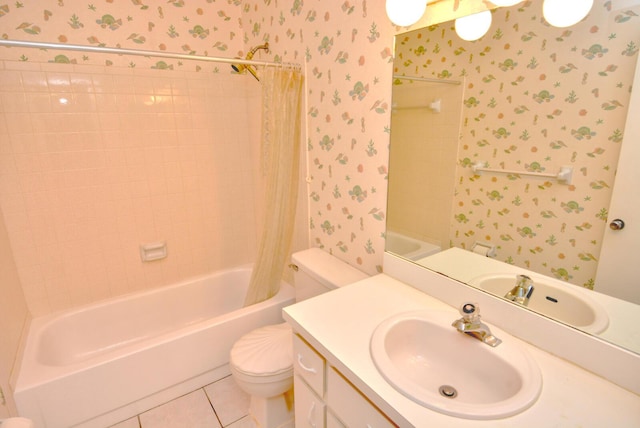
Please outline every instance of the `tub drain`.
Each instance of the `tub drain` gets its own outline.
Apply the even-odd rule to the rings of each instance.
[[[439,393],[443,396],[447,398],[455,398],[458,394],[456,389],[453,387],[449,385],[444,385],[439,388]]]

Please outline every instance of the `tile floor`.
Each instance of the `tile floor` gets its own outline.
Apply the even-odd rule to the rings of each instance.
[[[248,415],[249,396],[239,389],[232,377],[228,376],[203,388],[197,390],[113,426],[110,428],[220,428],[224,427],[235,428],[254,428],[255,426]]]

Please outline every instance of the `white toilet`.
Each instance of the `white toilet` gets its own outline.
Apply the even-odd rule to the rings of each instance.
[[[231,372],[240,388],[251,396],[250,415],[258,427],[267,428],[294,427],[293,396],[293,333],[291,328],[286,322],[256,329],[240,338],[233,346],[230,353],[230,364]],[[364,279],[367,275],[317,247],[292,254],[296,301],[301,301],[344,285]]]

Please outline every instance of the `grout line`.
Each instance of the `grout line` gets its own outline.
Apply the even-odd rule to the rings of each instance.
[[[201,388],[206,396],[209,403],[220,426],[223,427],[225,427],[224,426],[220,418],[210,397],[205,388]]]

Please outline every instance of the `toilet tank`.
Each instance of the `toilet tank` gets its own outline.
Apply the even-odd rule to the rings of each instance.
[[[301,301],[315,296],[339,287],[359,281],[368,277],[368,275],[341,260],[318,248],[313,248],[298,252],[292,254],[292,259],[294,267],[294,281],[295,285],[296,301]]]

